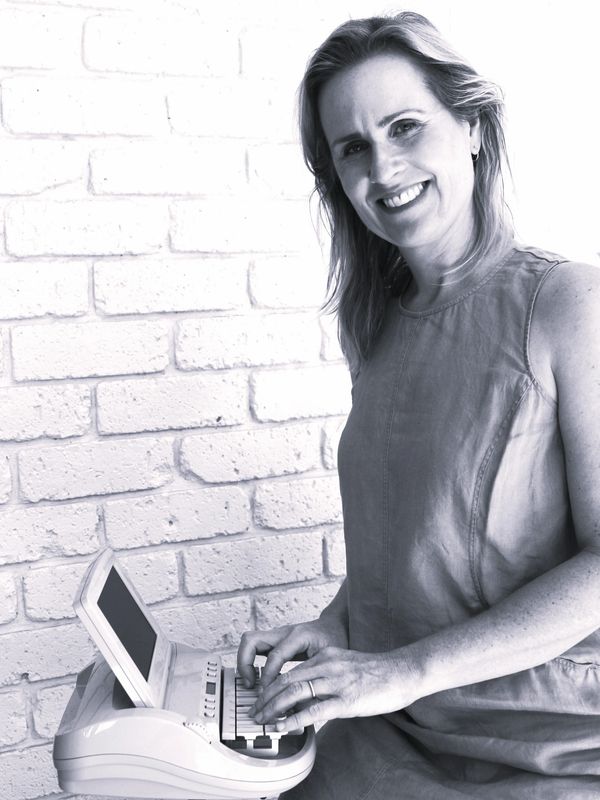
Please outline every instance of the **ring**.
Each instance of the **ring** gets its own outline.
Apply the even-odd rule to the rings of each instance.
[[[317,699],[317,697],[312,681],[308,678],[307,682],[310,689],[311,693],[313,699]]]

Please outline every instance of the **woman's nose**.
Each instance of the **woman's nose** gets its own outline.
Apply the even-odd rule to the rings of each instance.
[[[391,182],[394,176],[400,171],[402,166],[401,162],[402,160],[398,152],[394,152],[387,143],[384,145],[372,146],[371,153],[370,173],[369,176],[371,183],[375,183],[385,185]]]

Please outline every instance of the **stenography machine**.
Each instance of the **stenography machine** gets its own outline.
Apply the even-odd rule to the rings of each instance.
[[[102,654],[81,672],[55,738],[53,758],[61,788],[69,792],[125,797],[187,798],[194,800],[273,797],[302,781],[311,770],[315,757],[315,735],[312,727],[283,736],[274,725],[257,725],[247,713],[257,697],[257,687],[247,690],[232,668],[223,668],[219,657],[168,640],[115,560],[112,551],[104,550],[89,567],[74,603],[76,611]]]

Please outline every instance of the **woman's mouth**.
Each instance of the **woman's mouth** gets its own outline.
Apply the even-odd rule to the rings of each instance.
[[[377,202],[387,211],[395,212],[413,205],[416,200],[424,193],[430,181],[417,183],[396,195],[380,199]]]

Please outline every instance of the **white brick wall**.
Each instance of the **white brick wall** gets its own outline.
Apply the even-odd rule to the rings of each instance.
[[[128,314],[143,314],[155,312],[167,312],[225,310],[248,307],[249,303],[247,288],[248,278],[248,264],[244,257],[214,259],[195,258],[153,262],[146,259],[142,262],[128,259],[107,260],[94,264],[94,292],[97,309],[107,315]]]
[[[190,595],[209,594],[221,591],[228,591],[309,580],[320,575],[322,570],[322,550],[320,537],[312,533],[243,539],[213,544],[205,544],[189,548],[184,556],[184,577],[186,590]]]
[[[219,30],[190,15],[172,13],[167,17],[163,16],[152,18],[148,16],[117,14],[96,16],[86,21],[84,28],[84,62],[90,70],[101,71],[187,75],[228,76],[237,75],[239,71],[239,54],[238,37],[233,30]]]
[[[18,610],[17,589],[15,579],[9,572],[5,574],[0,574],[0,624],[9,622],[17,617]]]
[[[293,141],[296,137],[294,125],[294,98],[277,80],[248,79],[242,75],[238,78],[215,80],[172,79],[167,86],[167,98],[169,118],[174,133],[192,136],[209,136],[250,140],[264,139],[278,143]],[[208,115],[206,109],[212,110]]]
[[[312,471],[320,466],[321,425],[295,425],[247,429],[190,436],[183,438],[180,454],[182,468],[188,473],[210,483],[230,482]]]
[[[14,377],[20,381],[115,375],[130,373],[154,373],[165,369],[168,363],[168,346],[169,332],[166,322],[158,321],[63,323],[56,322],[48,325],[23,325],[15,327],[12,332],[12,350]]]
[[[177,201],[172,204],[173,217],[172,244],[174,250],[180,252],[265,252],[292,252],[305,250],[315,238],[310,219],[306,202],[290,199],[258,201],[252,194],[228,199],[193,200]]]
[[[14,9],[0,11],[0,66],[12,68],[29,67],[47,69],[59,68],[68,69],[77,69],[80,59],[79,41],[81,25],[80,15],[70,15],[50,10],[49,13],[41,14],[34,9],[27,11]]]
[[[36,745],[22,751],[0,753],[0,773],[2,777],[5,796],[15,800],[28,800],[60,791],[52,761],[52,751],[50,745]]]
[[[311,183],[301,159],[294,122],[295,89],[309,55],[337,22],[382,10],[367,0],[307,0],[291,25],[289,5],[277,0],[208,3],[197,0],[15,0],[0,3],[0,560],[0,769],[3,800],[29,800],[60,795],[51,758],[51,742],[77,673],[95,655],[89,639],[72,612],[72,596],[86,564],[104,545],[114,547],[159,621],[174,639],[221,653],[230,663],[243,631],[313,618],[336,592],[345,569],[336,463],[337,442],[350,402],[350,384],[330,317],[316,321],[325,288],[326,241],[319,245],[308,202]],[[563,52],[570,38],[577,44],[566,60],[539,51],[534,75],[528,43],[506,57],[503,41],[514,36],[514,14],[495,15],[502,34],[491,38],[476,1],[415,0],[412,7],[425,13],[508,90],[508,101],[540,134],[522,134],[515,173],[531,202],[529,216],[551,237],[531,243],[567,251],[553,236],[561,230],[569,243],[597,236],[597,203],[583,190],[593,184],[596,123],[583,115],[595,112],[579,76],[595,74],[596,26],[578,24],[573,36],[564,36],[565,14],[545,4],[545,32],[554,26]],[[547,167],[564,146],[564,127],[551,124],[561,85],[581,92],[577,120],[587,169],[558,172]],[[538,8],[518,6],[523,42],[539,36]],[[546,84],[552,113],[532,105]],[[574,202],[566,217],[557,195]]]
[[[115,549],[119,549],[197,540],[222,534],[242,533],[251,527],[251,509],[249,497],[240,487],[210,487],[177,492],[159,493],[142,497],[108,501],[104,508],[104,523],[108,544]]]
[[[327,523],[339,522],[341,518],[341,506],[339,498],[337,475],[282,481],[266,481],[257,486],[255,500],[255,517],[262,527],[280,530],[321,525]]]
[[[154,201],[116,198],[89,200],[13,200],[7,207],[5,214],[6,247],[9,254],[15,256],[144,254],[158,251],[167,234],[168,224],[167,210],[162,201]]]
[[[97,388],[98,428],[100,433],[122,433],[154,430],[180,429],[240,424],[247,419],[248,395],[247,379],[239,374],[225,375],[218,373],[168,378],[123,380],[102,383]]]
[[[344,365],[319,317],[326,282],[326,254],[318,240],[308,202],[312,181],[303,164],[294,119],[295,85],[317,36],[313,24],[300,27],[285,63],[274,69],[255,30],[255,15],[272,20],[271,36],[289,32],[288,16],[274,0],[262,0],[251,10],[227,0],[217,7],[188,0],[18,0],[0,4],[0,583],[0,768],[3,800],[62,798],[51,759],[51,744],[78,673],[96,653],[73,609],[72,600],[91,558],[105,546],[112,547],[158,621],[173,639],[220,653],[230,665],[243,631],[316,616],[335,594],[343,574],[339,497],[332,448],[351,398]]]
[[[48,75],[43,77],[23,76],[5,79],[2,83],[4,124],[10,133],[20,134],[105,135],[115,134],[128,135],[160,135],[168,132],[168,124],[165,118],[163,96],[154,82],[147,79],[117,78],[113,80],[88,77],[66,78]]]
[[[12,483],[10,463],[8,457],[0,454],[0,504],[6,503],[10,497],[12,489]]]
[[[209,196],[233,194],[245,180],[245,148],[243,142],[189,141],[179,139],[174,142],[163,143],[147,142],[132,142],[124,146],[100,149],[92,153],[90,162],[92,189],[96,194],[111,195],[205,195]]]
[[[41,263],[27,262],[0,263],[0,284],[2,288],[0,295],[0,319],[25,319],[50,315],[59,317],[83,316],[87,311],[89,302],[88,297],[88,265],[84,262],[45,262]],[[48,160],[52,161],[53,156],[48,154]]]
[[[255,256],[250,269],[249,284],[249,291],[255,305],[270,308],[290,308],[306,306],[317,306],[323,301],[323,270],[318,260],[283,254],[278,256]]]
[[[84,555],[94,553],[100,546],[99,534],[100,530],[100,521],[97,507],[92,502],[66,505],[46,506],[38,508],[23,506],[8,507],[2,510],[1,520],[2,530],[2,546],[0,550],[0,564],[6,564],[33,561],[46,557]]]
[[[0,731],[0,745],[5,746],[15,744],[21,741],[26,737],[27,733],[26,705],[24,696],[21,691],[10,691],[0,695],[0,719],[2,719],[2,728]]]
[[[2,412],[0,419],[0,441],[23,441],[42,437],[63,438],[82,435],[89,429],[91,422],[91,396],[89,387],[65,384],[60,386],[22,386],[0,389],[0,405]]]
[[[252,408],[257,419],[263,422],[285,420],[306,417],[316,417],[341,414],[348,410],[350,394],[350,379],[345,365],[272,369],[255,373],[252,380]]]
[[[41,139],[3,139],[0,151],[0,193],[10,195],[34,194],[72,182],[83,183],[86,173],[86,150],[76,142],[56,141]]]
[[[173,454],[172,440],[164,438],[136,438],[110,441],[72,444],[63,448],[51,447],[25,449],[19,455],[18,463],[21,494],[26,501],[59,500],[159,488],[172,480]]]
[[[70,686],[64,685],[40,689],[36,694],[33,701],[33,714],[35,731],[40,737],[49,739],[53,737],[56,731],[61,718],[72,691]]]
[[[226,368],[312,361],[318,361],[321,347],[321,333],[314,314],[270,314],[233,315],[184,321],[179,325],[176,342],[176,364],[182,369]]]

